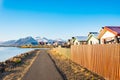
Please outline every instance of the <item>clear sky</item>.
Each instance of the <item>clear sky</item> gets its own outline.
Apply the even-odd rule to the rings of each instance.
[[[87,36],[89,31],[98,31],[98,33],[102,26],[120,26],[120,0],[0,0],[0,41],[15,39],[18,39],[22,37],[33,36],[33,37],[37,36],[50,38],[54,39],[59,38],[67,39],[72,37],[73,36],[80,36],[82,35]]]

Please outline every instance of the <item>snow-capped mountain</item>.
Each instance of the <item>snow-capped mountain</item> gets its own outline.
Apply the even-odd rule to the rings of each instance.
[[[31,37],[27,37],[25,38],[21,38],[17,40],[12,40],[1,43],[1,45],[10,46],[19,46],[31,44],[36,45],[39,43],[33,38]]]
[[[0,45],[9,46],[15,43],[17,41],[15,40],[11,40],[9,41],[1,42]]]
[[[66,42],[64,40],[60,39],[54,39],[56,40],[45,38],[47,37],[40,38],[42,37],[36,37],[34,38],[30,36],[29,37],[21,38],[17,40],[13,40],[7,41],[0,43],[0,45],[7,46],[19,46],[32,44],[33,45],[38,45],[40,41],[41,42],[45,42],[51,44],[55,43],[56,42]]]
[[[30,37],[25,37],[27,38],[22,38],[16,41],[13,45],[18,46],[31,44],[34,45],[38,45],[38,43],[34,38]]]
[[[45,37],[41,38],[43,37],[35,37],[35,41],[36,40],[39,42],[37,43],[42,42],[46,42],[50,44],[52,44],[56,41],[55,40],[49,39]]]
[[[54,40],[57,42],[65,42],[65,40],[59,38]]]
[[[55,42],[65,42],[65,40],[59,39],[49,39],[45,37],[41,38],[42,37],[35,37],[35,41],[36,40],[39,42],[46,42],[52,44]]]
[[[38,42],[48,42],[48,39],[44,37],[43,38],[39,37],[35,37],[35,40]]]

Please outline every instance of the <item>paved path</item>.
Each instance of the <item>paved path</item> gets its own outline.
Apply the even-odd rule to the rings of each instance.
[[[35,61],[34,61],[32,65],[28,71],[24,76],[22,80],[63,80],[63,79],[57,70],[54,64],[48,54],[48,52],[47,54],[45,50],[42,50],[38,56],[37,57]]]

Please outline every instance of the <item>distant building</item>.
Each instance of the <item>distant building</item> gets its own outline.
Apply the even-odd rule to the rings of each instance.
[[[87,36],[74,36],[76,37],[71,37],[73,38],[68,40],[68,44],[73,45],[78,45],[87,44]]]
[[[111,44],[120,43],[120,26],[106,26],[102,28],[98,36],[98,38],[101,44]]]
[[[73,45],[74,45],[75,39],[76,41],[75,37],[72,37],[72,39],[68,39],[67,44],[68,46]]]
[[[75,38],[77,37],[72,37],[71,42],[72,45],[79,45],[79,41]]]
[[[82,45],[86,45],[87,43],[87,38],[89,37],[85,36],[76,36],[76,38],[75,36],[76,40],[74,44]],[[79,43],[80,44],[77,43],[78,41]]]
[[[87,41],[89,45],[90,44],[99,44],[99,41],[97,37],[98,37],[98,32],[89,32]]]

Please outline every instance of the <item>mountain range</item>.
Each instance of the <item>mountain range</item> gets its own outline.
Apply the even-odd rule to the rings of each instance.
[[[39,42],[46,42],[52,44],[55,42],[59,42],[57,41],[61,42],[65,42],[65,40],[59,39],[54,40],[46,38],[47,37],[40,38],[42,37],[36,37],[34,38],[30,36],[29,37],[21,38],[17,40],[11,40],[3,42],[0,43],[0,45],[5,46],[19,46],[32,44],[33,45],[38,45]]]

